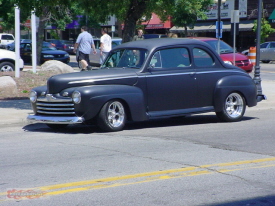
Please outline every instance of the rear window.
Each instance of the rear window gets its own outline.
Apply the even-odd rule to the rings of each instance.
[[[2,35],[1,39],[4,40],[14,40],[13,36],[9,35]]]

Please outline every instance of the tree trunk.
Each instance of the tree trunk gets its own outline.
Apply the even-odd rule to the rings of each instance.
[[[37,34],[37,62],[40,66],[41,59],[41,55],[42,47],[44,39],[44,32],[45,26],[48,20],[48,14],[49,10],[47,6],[46,5],[43,9],[42,15],[40,16],[39,17],[39,24]]]
[[[149,0],[141,0],[143,1],[137,0],[133,0],[130,5],[124,22],[124,29],[122,37],[123,40],[121,41],[126,42],[132,41],[132,39],[135,34],[136,24],[138,20],[142,17],[143,12],[146,8],[146,5]]]

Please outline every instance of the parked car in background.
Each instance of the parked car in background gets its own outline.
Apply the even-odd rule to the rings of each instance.
[[[253,65],[247,56],[244,55],[240,53],[234,52],[234,49],[229,45],[223,41],[220,41],[220,56],[221,58],[225,63],[237,66],[249,73],[253,70]],[[218,51],[218,41],[216,38],[200,37],[191,37],[189,38],[195,39],[206,42],[208,44],[216,51]],[[235,63],[234,60],[234,54],[235,56]]]
[[[56,49],[65,51],[69,53],[70,54],[74,54],[73,50],[74,48],[74,42],[69,40],[60,40],[54,39],[50,39],[46,41],[52,44],[52,45],[56,47]]]
[[[92,66],[94,66],[99,67],[100,65],[100,38],[94,38],[94,42],[97,53],[95,56],[92,52],[90,55],[90,62]],[[120,38],[115,37],[113,38],[112,39],[112,49],[121,44],[122,43],[122,39]]]
[[[118,131],[123,129],[127,121],[143,121],[155,119],[189,115],[199,113],[214,112],[222,121],[233,122],[241,120],[246,110],[246,106],[251,107],[257,105],[257,95],[256,86],[252,78],[243,70],[235,66],[223,63],[220,57],[207,43],[187,38],[183,39],[171,38],[161,39],[157,38],[148,40],[134,41],[119,45],[110,52],[105,61],[99,69],[82,72],[62,74],[48,78],[47,85],[31,89],[30,98],[34,114],[27,116],[28,120],[33,123],[46,123],[50,128],[57,129],[63,128],[70,124],[95,124],[105,131]]]
[[[144,39],[159,38],[165,38],[169,37],[165,34],[144,34],[143,37],[144,35]]]
[[[6,49],[11,51],[15,51],[15,41],[6,45]],[[22,39],[21,38],[20,43],[29,43],[32,41],[29,39]]]
[[[260,61],[262,61],[264,63],[269,63],[271,61],[275,61],[275,41],[270,41],[272,42],[266,42],[261,44],[260,47]],[[242,54],[247,55],[249,54],[249,50],[246,50],[242,52]]]
[[[41,54],[41,64],[49,60],[57,60],[67,64],[70,62],[70,58],[69,54],[65,51],[61,50],[58,50],[48,42],[43,42],[43,44]],[[30,42],[26,42],[28,43],[20,43],[20,54],[22,58],[25,62],[31,62],[32,58],[32,43]]]
[[[6,49],[6,45],[10,43],[14,42],[14,36],[11,34],[4,33],[0,33],[0,48]]]
[[[16,57],[15,52],[4,49],[0,49],[0,71],[2,72],[15,71],[15,65]],[[24,62],[20,57],[19,62],[19,67],[22,72],[24,66]]]

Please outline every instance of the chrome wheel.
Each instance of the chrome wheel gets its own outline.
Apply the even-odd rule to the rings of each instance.
[[[105,104],[101,110],[98,117],[98,124],[103,130],[108,131],[117,131],[121,130],[124,126],[126,121],[126,115],[124,105],[119,101],[117,100],[113,100],[115,101],[110,101]]]
[[[118,127],[124,122],[125,114],[123,105],[119,102],[116,101],[109,105],[108,110],[108,115],[107,113],[108,119],[108,121],[112,127]]]
[[[237,93],[231,93],[227,98],[225,104],[225,109],[229,117],[233,118],[237,118],[238,117],[242,114],[244,107],[244,102],[242,96]]]
[[[221,120],[229,122],[239,121],[243,116],[245,112],[246,106],[246,104],[244,98],[238,93],[230,93],[226,98],[224,103],[223,110],[220,112],[216,112],[217,115]]]

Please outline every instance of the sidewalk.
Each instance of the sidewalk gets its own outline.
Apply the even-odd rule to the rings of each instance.
[[[0,127],[5,125],[16,124],[21,124],[26,125],[28,122],[27,123],[26,118],[30,112],[31,114],[32,112],[31,105],[29,101],[29,99],[22,99],[20,100],[0,100],[0,112],[1,116],[0,121]],[[259,104],[255,107],[248,108],[248,110],[254,110],[271,109],[275,109],[275,81],[264,81],[263,80],[262,85],[263,94],[267,96],[267,100],[264,100],[258,103]]]

